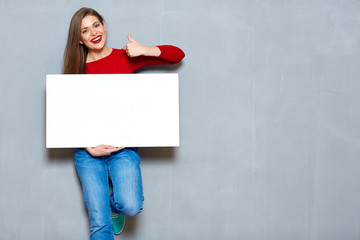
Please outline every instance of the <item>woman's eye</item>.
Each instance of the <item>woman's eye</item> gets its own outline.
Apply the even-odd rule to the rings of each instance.
[[[84,30],[82,33],[84,34],[88,32],[88,30]]]
[[[99,24],[96,24],[95,27],[99,27]]]

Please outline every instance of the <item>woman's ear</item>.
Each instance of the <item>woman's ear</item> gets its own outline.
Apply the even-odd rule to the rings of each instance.
[[[83,43],[80,39],[79,42],[82,46],[83,44]]]

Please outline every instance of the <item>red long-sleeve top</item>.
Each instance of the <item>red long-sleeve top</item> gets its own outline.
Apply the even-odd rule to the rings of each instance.
[[[150,65],[154,65],[175,64],[181,61],[185,56],[184,52],[179,48],[174,46],[168,45],[160,45],[162,46],[157,46],[161,52],[160,56],[156,57],[151,57],[143,56],[131,58],[129,57],[124,49],[113,49],[111,53],[107,56],[103,58],[92,62],[86,63],[85,74],[125,74],[134,73],[138,69],[142,67]]]

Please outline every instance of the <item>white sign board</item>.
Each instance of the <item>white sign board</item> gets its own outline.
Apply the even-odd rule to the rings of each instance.
[[[134,147],[169,146],[179,146],[179,103],[178,74],[51,74],[46,76],[46,148],[72,148],[93,147],[103,143],[115,146]]]

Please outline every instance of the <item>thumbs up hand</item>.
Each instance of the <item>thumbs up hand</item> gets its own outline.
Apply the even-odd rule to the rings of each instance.
[[[145,55],[147,51],[147,47],[142,45],[136,41],[132,38],[130,33],[129,32],[128,37],[129,43],[125,45],[126,46],[122,49],[125,49],[128,56],[132,58],[132,57],[136,57],[140,56]]]

